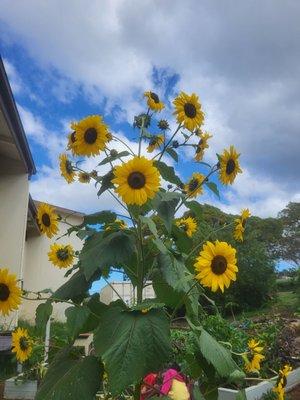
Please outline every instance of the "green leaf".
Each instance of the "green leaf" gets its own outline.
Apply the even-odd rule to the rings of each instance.
[[[169,182],[177,185],[177,186],[181,187],[182,183],[182,182],[178,176],[176,175],[173,167],[169,166],[163,162],[161,161],[155,161],[154,164],[158,169],[163,179]]]
[[[192,247],[192,239],[188,236],[184,230],[173,224],[172,229],[172,234],[175,239],[176,244],[179,251],[186,254],[189,252]]]
[[[105,236],[103,232],[98,232],[92,237],[86,240],[79,257],[85,275],[87,279],[90,279],[93,274],[99,269],[100,270],[106,267],[116,266],[120,263],[123,263],[130,259],[135,250],[132,234],[129,232],[118,231]]]
[[[176,291],[169,285],[168,285],[163,277],[161,272],[159,270],[155,270],[152,274],[152,282],[154,290],[158,300],[164,303],[168,306],[173,308],[177,306],[182,297],[181,293]]]
[[[58,354],[49,368],[40,386],[37,394],[34,400],[94,400],[96,394],[100,387],[101,377],[103,374],[103,369],[96,357],[92,356],[85,357],[83,358],[78,356],[72,348],[67,348]]]
[[[107,310],[108,306],[100,301],[100,297],[98,293],[94,293],[91,297],[86,304],[86,306],[90,311],[89,315],[82,328],[82,332],[91,332],[96,329],[99,325],[100,319],[104,312]]]
[[[218,373],[222,377],[229,377],[231,373],[239,369],[237,365],[232,358],[230,352],[224,347],[206,331],[202,328],[201,330],[200,338],[198,340],[200,350],[202,354],[207,361],[212,364]]]
[[[236,400],[247,400],[247,398],[246,394],[245,389],[241,389],[237,394],[236,396]]]
[[[150,218],[149,217],[141,216],[140,215],[140,219],[143,224],[147,225],[151,233],[156,237],[158,236],[158,234],[155,222]]]
[[[219,191],[217,185],[213,182],[205,182],[205,184],[219,199],[220,197]]]
[[[87,215],[84,218],[84,224],[92,225],[101,224],[113,223],[116,219],[116,215],[114,212],[108,211],[102,211],[93,214]]]
[[[62,300],[67,300],[72,299],[74,302],[81,301],[86,294],[91,285],[91,281],[87,280],[82,272],[79,271],[72,275],[70,279],[59,288],[55,292],[51,297],[52,298]],[[101,274],[97,272],[92,278],[92,280],[100,278]]]
[[[44,329],[52,313],[53,307],[50,301],[47,301],[44,303],[39,304],[36,310],[36,319],[35,317],[36,326],[39,330],[39,328]]]
[[[104,165],[113,161],[120,158],[125,157],[130,155],[131,154],[127,151],[123,151],[119,153],[118,153],[115,155],[111,155],[103,159],[98,165],[99,166]]]
[[[114,187],[113,183],[111,182],[114,177],[113,171],[112,170],[107,173],[107,174],[102,177],[101,181],[101,185],[100,189],[97,194],[98,196],[98,197],[104,192],[109,189]]]
[[[154,207],[157,211],[158,214],[163,221],[169,233],[171,230],[174,218],[176,208],[180,199],[183,196],[179,193],[173,192],[159,192],[156,197],[152,202]]]
[[[178,162],[178,155],[176,151],[172,148],[168,147],[166,150],[167,153],[177,162]]]
[[[190,285],[188,283],[188,279],[191,275],[181,260],[177,260],[176,258],[169,254],[159,254],[157,258],[158,263],[158,267],[159,267],[166,281],[174,290],[185,293],[190,289]]]
[[[101,325],[94,335],[94,342],[97,355],[101,355],[106,369],[108,373],[110,389],[113,395],[119,394],[130,385],[139,381],[149,372],[159,370],[168,359],[171,349],[170,341],[169,322],[162,310],[151,309],[148,313],[144,314],[138,311],[124,311],[116,307],[111,307],[102,318]]]
[[[67,329],[69,333],[72,338],[77,338],[78,334],[82,332],[82,329],[86,323],[90,315],[90,311],[88,307],[86,306],[82,306],[78,307],[76,306],[74,307],[70,307],[65,310],[65,315],[67,319],[67,324],[66,322]]]
[[[155,245],[160,252],[164,254],[168,254],[168,249],[164,244],[162,240],[157,237],[153,239],[152,240],[153,244]]]
[[[205,400],[205,399],[198,386],[194,385],[193,390],[193,400]]]

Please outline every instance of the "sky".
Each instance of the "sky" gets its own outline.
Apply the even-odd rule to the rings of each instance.
[[[290,201],[300,201],[298,156],[300,140],[299,130],[300,122],[300,3],[296,1],[264,0],[235,1],[189,0],[184,2],[176,0],[152,1],[97,0],[51,1],[28,0],[21,2],[2,0],[0,4],[0,49],[38,171],[31,181],[30,191],[34,198],[84,212],[92,212],[108,207],[119,208],[106,194],[98,200],[94,187],[76,183],[69,186],[59,174],[57,157],[65,148],[70,122],[91,114],[101,114],[114,133],[134,147],[137,134],[132,128],[133,116],[145,109],[144,90],[156,91],[166,103],[166,111],[161,113],[161,118],[172,117],[172,99],[182,90],[199,94],[205,116],[205,128],[214,134],[205,160],[213,162],[216,154],[233,143],[241,154],[243,174],[239,175],[233,186],[220,188],[221,200],[211,193],[206,193],[200,200],[217,206],[227,212],[238,213],[241,208],[249,207],[253,214],[264,217],[275,216]],[[191,164],[192,152],[188,151],[181,157],[180,165],[175,167],[182,178],[187,179],[193,170],[200,168]],[[83,165],[90,169],[98,161],[89,159]]]

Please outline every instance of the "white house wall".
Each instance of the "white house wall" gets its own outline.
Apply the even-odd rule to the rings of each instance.
[[[49,239],[44,235],[26,238],[25,247],[25,263],[23,279],[23,289],[36,292],[45,289],[50,289],[54,291],[60,287],[64,283],[69,279],[63,277],[68,269],[61,269],[54,267],[48,259],[48,254],[51,244],[55,243],[55,239],[65,233],[66,229],[66,225],[60,223],[60,230],[57,237]],[[34,323],[35,317],[35,312],[37,307],[40,302],[36,301],[27,301],[25,300],[20,309],[19,317],[29,322]],[[66,244],[71,244],[75,250],[79,250],[82,245],[82,241],[73,233],[70,237],[68,236],[61,238],[57,243]],[[59,321],[65,321],[64,310],[71,305],[63,303],[58,303],[54,305],[53,318]],[[68,218],[68,221],[73,224],[80,224],[83,220],[79,217],[73,216]]]

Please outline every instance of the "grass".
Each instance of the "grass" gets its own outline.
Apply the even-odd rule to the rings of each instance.
[[[279,292],[278,294],[277,303],[280,308],[285,308],[292,309],[296,310],[298,301],[297,294],[292,291],[287,291],[289,292]]]

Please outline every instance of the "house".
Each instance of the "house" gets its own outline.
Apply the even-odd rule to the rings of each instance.
[[[36,291],[48,288],[54,291],[63,284],[66,278],[64,278],[65,271],[55,268],[48,260],[48,253],[50,245],[58,238],[49,239],[41,233],[36,220],[36,204],[31,197],[29,191],[29,180],[36,173],[36,169],[8,80],[3,63],[0,57],[0,268],[8,268],[11,272],[15,273],[20,280],[23,288],[28,291]],[[6,317],[0,317],[0,328],[15,326],[19,317],[34,323],[35,313],[38,302],[24,300],[18,312],[13,313]],[[68,221],[73,224],[78,224],[82,222],[83,214],[59,207],[55,207],[58,213],[64,217],[69,216]],[[77,251],[83,243],[74,235],[60,239],[60,243],[70,243]],[[66,306],[62,304],[57,304],[54,309],[54,318],[64,321],[64,310]],[[59,236],[63,235],[67,228],[61,222]]]
[[[120,297],[127,305],[131,305],[135,302],[137,295],[137,288],[133,286],[130,281],[125,281],[119,282],[115,281],[110,283],[102,288],[100,292],[100,299],[103,303],[108,304],[113,301],[117,301]],[[143,290],[143,298],[148,299],[156,297],[151,281],[147,281],[145,286]]]

